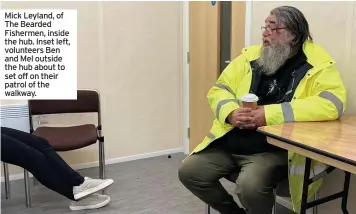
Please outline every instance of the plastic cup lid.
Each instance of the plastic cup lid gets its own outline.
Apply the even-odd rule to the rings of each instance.
[[[241,100],[244,102],[256,102],[260,99],[254,94],[247,94],[243,96]]]

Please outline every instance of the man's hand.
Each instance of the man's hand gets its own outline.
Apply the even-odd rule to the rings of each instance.
[[[266,125],[266,121],[265,116],[264,106],[258,106],[258,107],[250,112],[249,116],[253,117],[252,118],[252,122],[255,126],[256,128],[259,127],[264,126]]]
[[[233,111],[233,112],[229,114],[228,118],[227,118],[229,123],[234,126],[240,128],[254,128],[255,126],[255,124],[253,124],[253,118],[252,109],[248,108],[240,108]]]

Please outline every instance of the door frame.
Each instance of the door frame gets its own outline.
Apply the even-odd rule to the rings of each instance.
[[[253,45],[252,44],[252,41],[251,43],[252,37],[252,24],[253,6],[253,1],[246,1],[245,24],[245,47]]]
[[[189,84],[189,54],[188,56],[189,50],[189,1],[183,1],[182,11],[183,17],[182,33],[183,33],[182,37],[183,41],[183,57],[182,55],[183,63],[183,117],[183,135],[182,137],[183,143],[182,147],[184,154],[189,154],[189,119],[189,89],[190,91]]]
[[[183,21],[182,28],[183,58],[182,56],[183,70],[183,91],[182,95],[183,95],[182,99],[183,103],[183,118],[182,147],[184,154],[189,155],[189,146],[190,142],[189,137],[189,123],[190,125],[189,116],[189,58],[189,54],[188,56],[189,50],[189,1],[183,1],[182,10],[182,17]],[[252,24],[253,2],[251,1],[246,1],[245,30],[245,46],[251,46],[252,30]]]

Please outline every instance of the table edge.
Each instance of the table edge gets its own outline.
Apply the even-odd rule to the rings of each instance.
[[[267,136],[268,137],[284,142],[303,149],[308,150],[315,153],[340,161],[351,165],[356,166],[356,161],[351,160],[334,154],[328,152],[303,144],[297,142],[286,138],[280,137],[282,136],[275,135],[260,129],[257,129],[257,133],[258,132]]]

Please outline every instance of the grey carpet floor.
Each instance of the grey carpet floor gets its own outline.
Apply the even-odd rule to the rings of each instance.
[[[177,170],[185,154],[175,154],[170,158],[163,156],[141,160],[133,161],[110,165],[106,166],[106,176],[115,180],[114,184],[105,191],[105,194],[110,195],[111,199],[110,204],[103,208],[95,210],[74,212],[70,211],[68,206],[70,201],[64,197],[54,192],[39,184],[35,186],[31,185],[32,207],[27,209],[25,205],[24,187],[23,180],[20,180],[11,182],[11,198],[5,201],[3,183],[1,194],[1,213],[6,214],[57,214],[61,213],[124,214],[204,214],[204,204],[184,188],[177,178]],[[98,168],[91,168],[79,171],[83,176],[98,177]],[[279,206],[277,214],[292,214],[294,213]],[[223,184],[227,190],[233,191],[234,185],[223,180]],[[212,211],[212,214],[216,214],[217,212]]]

